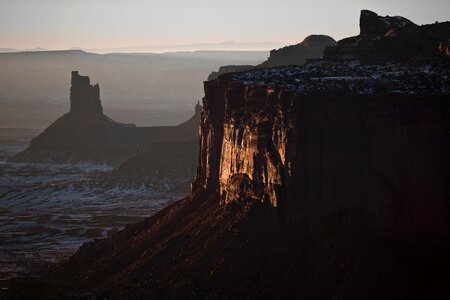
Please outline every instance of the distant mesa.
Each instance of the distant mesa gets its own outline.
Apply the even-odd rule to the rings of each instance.
[[[336,45],[336,41],[332,37],[325,35],[310,35],[304,39],[300,44],[292,45],[270,51],[270,56],[266,61],[256,66],[246,65],[233,65],[220,67],[219,72],[213,72],[209,75],[208,80],[214,80],[222,74],[245,71],[255,68],[268,68],[292,65],[302,65],[309,59],[322,58],[325,48]]]
[[[276,50],[271,50],[269,59],[258,66],[265,68],[291,65],[300,65],[305,63],[307,59],[320,58],[323,56],[324,51],[327,47],[336,45],[336,41],[332,37],[325,35],[310,35],[304,39],[301,43],[294,45],[289,46]]]

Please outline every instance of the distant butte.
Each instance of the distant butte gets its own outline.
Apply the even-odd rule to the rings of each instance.
[[[100,96],[100,89],[97,83],[94,87],[90,83],[90,78],[87,76],[81,76],[78,71],[72,71],[71,87],[70,91],[70,113],[74,114],[79,113],[86,113],[103,114],[103,109],[101,105]]]
[[[100,88],[98,84],[91,85],[89,76],[81,76],[78,71],[72,71],[70,94],[70,111],[57,120],[31,141],[29,147],[11,159],[17,162],[47,162],[56,163],[79,162],[104,163],[113,165],[123,172],[114,171],[110,179],[117,179],[123,182],[146,179],[151,182],[171,178],[175,181],[182,180],[186,189],[195,173],[197,158],[198,127],[200,116],[201,108],[196,107],[194,116],[185,122],[176,126],[138,127],[134,124],[125,124],[117,122],[104,115],[100,97]],[[139,164],[139,168],[133,169],[127,166],[132,163]],[[171,153],[169,158],[164,157],[163,153]],[[150,155],[143,156],[144,152]]]

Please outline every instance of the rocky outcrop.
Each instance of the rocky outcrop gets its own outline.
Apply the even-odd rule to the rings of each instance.
[[[103,109],[101,105],[100,96],[100,89],[98,84],[92,86],[90,83],[90,78],[87,76],[80,76],[78,71],[73,71],[72,74],[70,94],[70,112],[74,114],[80,113],[84,113],[103,114]]]
[[[392,17],[388,16],[384,17],[380,16],[373,12],[368,10],[362,10],[360,20],[360,35],[383,35],[392,30],[403,28],[417,29],[418,25],[403,17],[399,16]]]
[[[28,148],[14,157],[13,161],[42,162],[68,162],[83,161],[118,165],[133,156],[144,153],[155,143],[182,142],[198,139],[198,122],[200,111],[196,108],[196,115],[190,120],[177,126],[147,127],[137,127],[133,124],[123,124],[112,120],[103,114],[99,94],[99,85],[91,86],[89,76],[80,76],[76,70],[72,74],[72,86],[70,92],[70,111],[52,124],[41,134],[32,140]]]
[[[404,59],[408,57],[427,56],[433,56],[439,53],[439,45],[443,42],[447,42],[450,30],[450,22],[445,22],[419,26],[402,17],[382,17],[373,12],[366,10],[362,10],[360,18],[360,35],[344,39],[338,42],[336,47],[326,48],[324,56],[328,59],[359,59],[374,60],[397,59]]]
[[[325,35],[310,35],[304,39],[301,43],[294,45],[289,46],[276,50],[272,50],[268,59],[257,67],[266,68],[291,65],[300,65],[305,63],[309,59],[322,58],[324,51],[327,47],[336,46],[336,41],[332,37]]]
[[[49,291],[56,296],[85,292],[122,299],[131,298],[175,298],[224,299],[228,298],[299,299],[409,299],[414,298],[433,299],[444,298],[449,292],[450,190],[447,183],[450,176],[450,121],[448,57],[416,57],[412,60],[372,62],[323,60],[305,65],[256,70],[224,75],[215,80],[206,82],[200,129],[200,149],[197,176],[190,196],[170,206],[146,221],[132,225],[110,238],[85,245],[71,260],[50,276]]]
[[[194,116],[187,121],[176,126],[146,127],[137,127],[133,124],[123,124],[112,120],[103,114],[99,94],[99,86],[90,84],[89,76],[81,76],[75,70],[72,74],[72,85],[70,95],[70,111],[52,124],[42,133],[31,141],[29,147],[10,159],[17,162],[51,162],[58,163],[79,162],[106,163],[116,167],[112,172],[103,176],[97,180],[101,184],[112,185],[121,184],[125,185],[146,183],[154,188],[188,190],[190,185],[195,176],[198,148],[198,127],[201,111],[201,105],[196,106]]]
[[[301,43],[284,47],[279,49],[272,50],[268,59],[262,63],[255,66],[247,65],[243,65],[221,66],[218,72],[213,72],[209,75],[208,80],[213,80],[217,78],[221,75],[229,73],[247,71],[253,69],[267,68],[292,65],[302,65],[309,59],[318,59],[322,58],[324,51],[327,47],[336,46],[336,41],[328,35],[310,35],[304,39]]]

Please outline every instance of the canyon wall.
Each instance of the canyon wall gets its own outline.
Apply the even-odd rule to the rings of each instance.
[[[206,82],[205,111],[202,119],[201,156],[198,182],[211,189],[219,188],[222,203],[252,200],[270,203],[277,216],[294,222],[306,216],[312,219],[329,214],[331,210],[354,211],[371,227],[380,232],[417,234],[448,231],[449,188],[445,182],[449,177],[450,154],[449,131],[450,108],[447,102],[448,95],[371,94],[363,95],[348,93],[322,93],[314,95],[296,95],[282,89],[244,85],[229,78],[222,77],[214,82]]]

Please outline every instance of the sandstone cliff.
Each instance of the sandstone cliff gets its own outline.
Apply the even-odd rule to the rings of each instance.
[[[432,57],[376,62],[325,60],[304,65],[257,70],[225,75],[206,83],[200,129],[200,150],[197,177],[190,196],[170,206],[146,221],[132,225],[110,238],[88,244],[52,275],[48,289],[55,296],[88,292],[120,299],[141,298],[245,299],[250,298],[279,299],[442,299],[449,295],[450,190],[448,185],[450,158],[449,60],[445,55]]]

